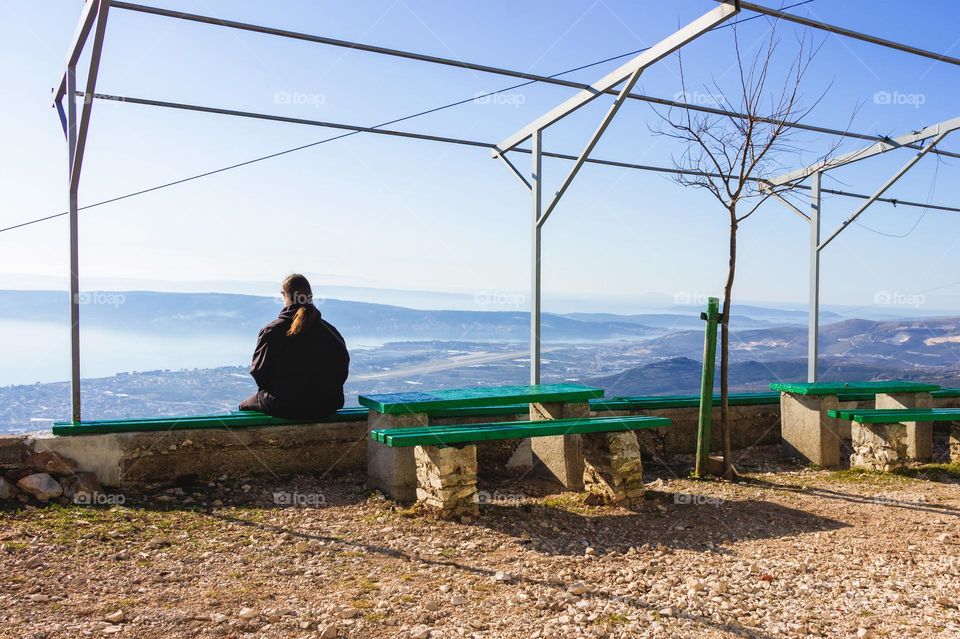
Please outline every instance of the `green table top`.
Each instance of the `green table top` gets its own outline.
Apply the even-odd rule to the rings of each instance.
[[[919,382],[903,381],[873,381],[871,382],[854,382],[846,383],[838,382],[794,383],[774,383],[770,385],[771,390],[802,395],[834,395],[848,393],[864,392],[876,394],[914,392],[931,392],[940,389],[938,385]]]
[[[420,392],[409,392],[363,395],[358,398],[360,404],[381,413],[400,413],[427,412],[438,409],[454,408],[487,407],[520,403],[575,402],[586,402],[591,399],[602,398],[604,393],[602,389],[575,384],[542,384],[529,386],[515,386],[481,387]]]

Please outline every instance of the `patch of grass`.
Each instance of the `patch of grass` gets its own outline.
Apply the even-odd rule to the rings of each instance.
[[[901,472],[893,473],[889,473],[878,471],[859,469],[845,469],[831,472],[829,476],[832,481],[843,484],[865,484],[872,485],[895,484],[901,484],[910,481],[910,477]]]
[[[385,502],[386,499],[383,493],[379,490],[371,488],[366,488],[360,491],[360,496],[365,500],[371,502]]]
[[[960,482],[960,463],[940,463],[936,464],[926,464],[905,470],[903,474],[916,479],[935,481]]]
[[[357,599],[352,601],[351,605],[356,609],[371,609],[374,607],[374,603],[368,600],[362,599]]]
[[[376,592],[380,589],[380,585],[368,579],[364,578],[358,582],[357,586],[361,592],[366,593]]]
[[[398,516],[406,518],[416,518],[420,516],[422,511],[417,504],[415,504],[407,508],[399,507],[396,508],[395,512]]]
[[[578,513],[583,513],[592,511],[592,507],[585,503],[588,493],[585,492],[581,493],[564,493],[553,495],[549,495],[539,500],[542,505],[546,507],[569,512]]]
[[[451,547],[443,547],[439,553],[442,557],[447,558],[451,558],[456,557],[458,553],[456,549]]]
[[[217,528],[218,523],[206,517],[203,513],[181,510],[145,510],[123,507],[99,508],[71,504],[67,505],[51,504],[42,508],[13,514],[8,518],[10,523],[21,526],[23,536],[37,536],[46,542],[61,545],[72,545],[83,539],[95,539],[108,545],[114,542],[145,541],[156,536],[180,538],[181,533],[188,533],[189,537],[181,542],[192,542],[205,539],[205,532]],[[263,514],[245,511],[248,520],[255,520]]]
[[[593,623],[599,625],[622,625],[628,623],[629,619],[624,615],[616,613],[612,613],[601,616]]]
[[[379,623],[384,621],[387,617],[386,613],[380,612],[368,612],[363,615],[364,620],[373,623]]]
[[[248,523],[265,523],[267,519],[267,510],[256,507],[232,506],[224,510],[226,514]]]

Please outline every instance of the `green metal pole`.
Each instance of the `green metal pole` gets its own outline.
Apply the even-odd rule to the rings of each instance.
[[[706,320],[700,400],[695,476],[701,477],[705,471],[710,450],[713,404],[713,389],[714,385],[717,333],[717,326],[719,319],[719,299],[712,297],[708,299],[706,312],[701,314],[701,319]]]

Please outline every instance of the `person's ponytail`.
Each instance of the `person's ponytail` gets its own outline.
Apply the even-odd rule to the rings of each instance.
[[[309,283],[303,275],[293,273],[282,282],[281,289],[290,302],[298,306],[291,324],[286,333],[287,336],[299,335],[315,318],[319,313],[313,305],[312,291]]]
[[[286,334],[288,336],[294,336],[299,334],[303,329],[306,323],[307,310],[307,306],[301,306],[296,312],[289,328]]]

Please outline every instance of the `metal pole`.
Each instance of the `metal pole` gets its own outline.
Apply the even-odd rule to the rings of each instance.
[[[79,125],[76,101],[76,60],[79,56],[79,51],[74,51],[67,69],[66,86],[69,158],[69,211],[70,271],[71,367],[71,418],[74,423],[81,422],[80,321],[79,313],[80,295],[79,285],[78,192],[86,140],[89,127],[110,2],[106,0],[101,0],[97,6],[96,24],[82,108],[79,114]]]
[[[810,234],[809,258],[810,262],[809,286],[808,323],[808,365],[807,382],[817,382],[818,355],[820,275],[820,251],[821,215],[821,173],[817,172],[812,175],[811,189]]]
[[[531,239],[532,243],[531,260],[531,290],[530,319],[531,325],[530,342],[530,385],[540,384],[541,344],[541,228],[539,223],[542,207],[542,133],[539,129],[532,134],[532,159],[531,188],[532,202]]]
[[[67,102],[68,182],[69,203],[70,283],[71,358],[71,417],[73,422],[79,422],[81,418],[80,373],[79,289],[78,242],[78,185],[74,178],[74,167],[77,139],[77,112],[75,92],[76,80],[76,65],[70,65],[67,69],[66,79],[67,87],[65,98]]]

